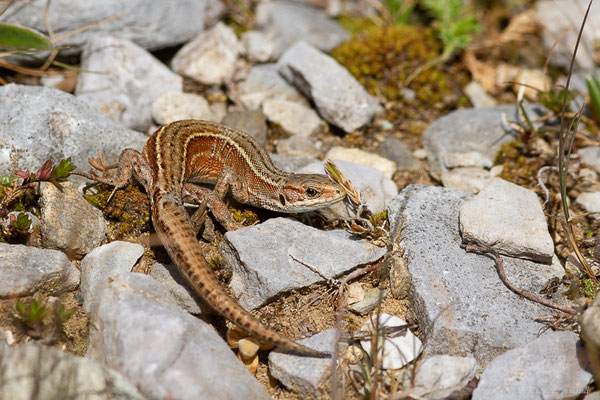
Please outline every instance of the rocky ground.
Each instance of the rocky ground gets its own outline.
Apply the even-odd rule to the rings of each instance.
[[[567,0],[498,2],[470,9],[481,27],[468,46],[444,58],[436,19],[420,4],[403,25],[393,21],[394,9],[359,1],[287,1],[223,3],[219,0],[155,2],[115,1],[93,7],[82,1],[54,0],[44,15],[44,2],[12,3],[0,18],[0,24],[18,24],[45,32],[62,48],[57,59],[76,68],[42,68],[20,53],[0,58],[0,140],[0,399],[54,398],[116,399],[258,399],[351,398],[596,399],[600,369],[600,303],[597,296],[600,259],[600,116],[587,107],[572,143],[568,170],[564,170],[564,195],[571,219],[565,219],[558,168],[561,112],[568,127],[583,101],[593,102],[584,79],[592,73],[599,77],[598,32],[587,28],[569,85],[575,91],[566,110],[561,110],[562,94],[577,28],[555,41],[573,24],[578,28],[588,2]],[[312,348],[334,352],[333,360],[298,357],[270,350],[216,315],[187,287],[153,232],[148,201],[141,187],[133,183],[108,200],[112,189],[72,176],[61,180],[65,165],[37,170],[49,159],[55,166],[68,157],[78,170],[89,171],[88,159],[101,152],[108,164],[116,161],[123,148],[140,149],[158,125],[189,118],[209,120],[244,130],[267,148],[280,170],[323,174],[323,160],[331,159],[360,192],[373,228],[348,224],[353,216],[342,203],[312,215],[283,216],[231,202],[233,217],[249,226],[229,233],[215,223],[215,232],[201,234],[206,256],[223,285],[240,304],[270,326]],[[589,21],[600,20],[600,4],[593,4]]]

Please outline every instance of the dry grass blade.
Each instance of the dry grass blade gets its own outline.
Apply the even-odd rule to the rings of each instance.
[[[570,244],[585,272],[594,283],[599,283],[589,265],[579,250],[572,225],[572,220],[569,215],[567,196],[567,181],[569,161],[574,139],[579,123],[579,117],[570,122],[568,129],[566,126],[565,116],[567,105],[568,92],[577,52],[582,38],[583,30],[589,14],[593,1],[594,0],[590,0],[580,28],[571,60],[563,97],[560,128],[559,136],[558,163],[560,178],[560,186],[561,200],[564,218],[564,227]],[[585,104],[583,104],[578,114],[580,115]]]
[[[361,198],[359,190],[354,187],[351,183],[342,173],[334,162],[330,158],[324,165],[327,175],[333,180],[341,185],[346,190],[347,196],[350,201],[356,210],[361,204]]]

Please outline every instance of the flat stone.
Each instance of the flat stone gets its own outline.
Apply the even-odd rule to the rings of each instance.
[[[143,48],[128,40],[107,36],[102,36],[91,40],[84,46],[81,58],[81,69],[88,71],[97,71],[105,73],[91,73],[81,72],[78,77],[75,95],[115,121],[131,129],[146,131],[152,124],[152,102],[163,94],[170,91],[182,92],[183,86],[183,79],[168,68],[161,62]]]
[[[372,311],[385,299],[387,294],[386,290],[384,290],[377,288],[371,288],[364,293],[364,298],[354,304],[349,308],[353,311],[363,315],[367,315]]]
[[[136,273],[123,273],[116,277],[95,296],[90,315],[90,331],[87,357],[116,369],[141,390],[147,398],[202,399],[270,399],[266,391],[247,370],[212,327],[195,317],[179,309],[172,297],[165,288],[149,276]]]
[[[79,398],[105,400],[114,399],[144,399],[137,389],[120,374],[114,370],[89,359],[38,344],[30,343],[12,347],[0,345],[0,398],[14,400]]]
[[[396,163],[396,168],[399,170],[410,170],[408,171],[418,170],[419,166],[412,153],[403,141],[393,137],[388,136],[376,149],[379,154],[388,159]]]
[[[60,185],[64,188],[60,190],[50,183],[46,183],[42,186],[40,204],[41,202],[41,217],[42,221],[41,230],[42,240],[45,247],[56,249],[64,251],[72,257],[80,258],[98,246],[104,239],[106,231],[106,223],[100,210],[92,206],[74,186],[73,182],[65,182]]]
[[[584,192],[578,195],[576,199],[576,203],[577,203],[584,207],[585,210],[590,213],[600,213],[600,191],[592,191],[590,192]],[[600,219],[600,214],[595,214],[593,218]]]
[[[600,172],[600,146],[589,146],[578,150],[578,154],[582,162],[591,166]]]
[[[475,376],[477,368],[477,361],[472,357],[456,357],[445,355],[437,355],[426,358],[419,366],[414,381],[415,387],[427,388],[427,393],[426,398],[431,399],[440,399],[447,398],[454,391],[459,390],[466,386]]]
[[[422,351],[423,347],[422,342],[408,328],[385,337],[383,344],[379,349],[378,356],[381,361],[381,367],[384,369],[398,369],[409,363],[418,357]],[[379,328],[394,327],[398,327],[406,324],[406,322],[398,317],[383,313],[379,317]],[[369,338],[368,340],[361,340],[360,343],[366,353],[371,354],[372,347],[372,343]],[[376,316],[373,320],[369,319],[360,329],[374,333],[373,322],[376,321]]]
[[[255,110],[237,110],[228,112],[221,122],[222,124],[242,131],[253,137],[260,145],[264,147],[267,141],[267,134],[266,117],[261,111]]]
[[[279,124],[287,132],[292,135],[297,136],[309,137],[316,134],[323,129],[324,123],[315,111],[301,103],[294,102],[283,99],[271,99],[263,102],[262,109],[265,116],[272,122]]]
[[[96,293],[104,287],[113,277],[122,273],[130,272],[139,259],[144,254],[144,249],[142,245],[121,241],[114,241],[95,249],[84,258],[81,263],[81,276],[80,293],[84,309],[89,313],[95,297]]]
[[[489,247],[498,252],[512,257],[525,258],[535,261],[550,263],[554,255],[554,244],[548,231],[547,222],[539,200],[535,192],[499,178],[492,178],[476,197],[467,201],[461,206],[459,218],[462,236],[465,243],[474,243],[485,247]]]
[[[330,18],[324,11],[297,2],[276,0],[269,2],[262,2],[257,5],[255,15],[257,26],[263,31],[265,36],[273,43],[273,57],[277,58],[286,50],[298,41],[303,40],[323,51],[328,52],[332,50],[350,37],[349,33],[344,30],[338,22]]]
[[[487,93],[479,83],[475,81],[470,81],[464,88],[464,92],[467,96],[475,108],[487,108],[494,107],[498,104],[495,99]]]
[[[276,64],[266,64],[262,65],[256,65],[251,68],[246,78],[239,83],[237,88],[240,101],[245,108],[251,110],[260,110],[264,101],[270,99],[282,99],[295,102],[299,102],[308,106],[308,103],[300,93],[279,74]]]
[[[396,163],[386,158],[373,153],[368,152],[355,148],[344,148],[339,146],[335,146],[328,152],[324,158],[326,160],[331,159],[335,161],[342,160],[374,168],[382,172],[385,177],[391,179],[396,169]]]
[[[269,370],[270,374],[281,382],[286,387],[305,396],[318,397],[319,395],[326,396],[329,394],[329,386],[324,381],[330,377],[331,359],[327,358],[315,358],[299,356],[275,352],[269,353]],[[337,337],[335,329],[329,329],[318,333],[309,338],[297,341],[299,343],[314,349],[332,353],[335,349]]]
[[[237,38],[235,33],[232,28],[226,25],[221,22],[217,22],[211,29],[205,32],[201,33],[194,39],[181,48],[172,59],[171,64],[173,69],[180,74],[196,80],[204,84],[211,85],[219,85],[224,83],[230,81],[235,71],[236,62],[238,58],[243,51],[243,47]]]
[[[491,168],[493,164],[493,160],[487,156],[477,151],[470,151],[468,152],[453,152],[445,153],[443,157],[443,165],[449,169],[464,167],[470,167]]]
[[[69,260],[65,254],[57,250],[43,249],[28,246],[0,243],[0,298],[28,296],[40,291],[52,295],[57,295],[64,292],[74,290],[79,283],[80,275],[79,271]]]
[[[74,2],[70,0],[54,0],[48,11],[48,25],[52,28],[55,35],[59,37],[96,22],[94,27],[71,36],[60,42],[60,46],[70,46],[70,53],[77,52],[89,39],[109,35],[130,40],[147,49],[155,49],[172,46],[189,40],[204,29],[205,21],[213,20],[225,11],[222,2],[217,0],[176,0],[149,6],[145,0],[129,0],[100,2],[91,7],[87,2]],[[45,33],[44,7],[45,1],[33,0],[27,4],[14,4],[0,17],[1,21],[34,28]],[[120,17],[105,23],[97,23],[103,19],[119,15]]]
[[[293,259],[292,255],[317,268],[329,277],[336,277],[355,268],[356,266],[374,261],[382,256],[387,250],[375,246],[364,240],[356,240],[350,233],[340,230],[321,231],[296,221],[283,218],[272,218],[261,224],[227,232],[221,250],[226,261],[232,267],[233,271],[230,287],[239,304],[246,309],[254,309],[260,307],[279,294],[311,285],[316,282],[323,282],[327,279],[314,272],[305,265]]]
[[[391,237],[395,236],[404,219],[400,244],[405,250],[404,256],[412,276],[412,287],[409,298],[412,302],[426,348],[426,354],[471,355],[476,358],[482,367],[498,355],[510,349],[523,345],[536,338],[544,325],[534,320],[541,315],[547,315],[549,311],[546,307],[522,298],[508,289],[499,278],[494,261],[487,256],[466,252],[461,246],[458,216],[461,205],[473,196],[456,190],[422,185],[410,185],[388,204]],[[507,279],[518,287],[537,294],[551,278],[562,278],[564,270],[556,258],[550,266],[518,258],[502,257]],[[553,300],[565,304],[564,297],[558,293]]]
[[[525,345],[506,352],[492,361],[483,372],[478,385],[473,394],[473,400],[518,399],[557,399],[574,398],[584,393],[593,378],[586,361],[586,352],[581,341],[576,333],[565,331],[558,331],[545,334]]]
[[[535,3],[535,20],[542,25],[542,42],[546,53],[552,49],[552,56],[549,61],[552,65],[568,69],[572,56],[572,52],[576,43],[580,24],[590,1],[584,0],[546,0]],[[584,29],[581,40],[580,49],[577,53],[575,65],[588,70],[593,70],[597,65],[592,52],[582,49],[592,49],[594,45],[600,38],[600,32],[594,29]],[[592,5],[586,25],[600,19],[600,8]]]
[[[361,193],[361,199],[373,213],[379,213],[385,210],[387,202],[398,193],[395,183],[390,179],[384,176],[382,172],[376,169],[366,166],[346,161],[338,161],[336,164],[340,170],[352,183]],[[309,164],[297,172],[301,173],[324,173],[323,162]],[[333,210],[339,216],[344,217],[348,215],[344,203],[339,203],[327,208]]]
[[[460,190],[467,193],[473,194],[477,194],[489,183],[491,176],[490,171],[481,168],[473,167],[466,168],[457,168],[447,171],[442,172],[441,179],[443,186],[448,188]]]
[[[185,281],[181,274],[178,271],[176,266],[172,264],[165,265],[158,263],[154,263],[151,267],[149,274],[165,287],[175,299],[181,308],[192,314],[198,315],[203,313],[202,307],[198,303],[198,297]]]
[[[20,170],[36,170],[49,158],[55,162],[70,157],[73,163],[82,170],[88,170],[88,157],[96,157],[98,149],[106,160],[117,160],[123,148],[142,148],[147,138],[141,133],[124,128],[99,112],[86,103],[69,94],[55,89],[35,86],[8,84],[0,88],[0,128],[0,172]]]
[[[296,43],[281,56],[278,63],[278,69],[281,75],[314,103],[319,113],[325,120],[347,132],[351,132],[369,123],[383,109],[377,100],[367,92],[351,74],[331,57],[305,42],[301,41]]]
[[[242,34],[241,39],[243,44],[249,61],[258,62],[266,62],[271,59],[275,50],[275,45],[271,39],[264,33],[259,31],[247,31]]]
[[[494,108],[466,109],[456,110],[435,121],[423,134],[423,146],[427,152],[432,170],[436,173],[447,170],[452,167],[467,166],[490,167],[502,145],[516,138],[504,129],[502,123],[502,112],[506,115],[508,121],[518,120],[516,112],[518,108],[514,105],[502,105]],[[531,120],[544,115],[543,107],[536,105],[524,105]],[[456,158],[462,158],[474,152],[480,153],[478,165],[474,165],[472,161],[465,163],[456,162]],[[452,160],[451,166],[444,164]],[[453,155],[455,153],[462,156]]]
[[[184,93],[180,91],[172,91],[164,93],[152,103],[152,117],[160,126],[168,123],[185,119],[194,119],[220,122],[213,113],[207,100],[201,95],[190,93]]]

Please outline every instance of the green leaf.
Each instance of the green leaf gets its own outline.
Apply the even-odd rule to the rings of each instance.
[[[588,91],[590,96],[590,108],[593,114],[596,121],[600,122],[600,82],[595,76],[591,76],[585,79],[588,87]]]
[[[47,37],[32,29],[6,24],[0,24],[0,49],[4,50],[21,49],[52,49],[52,43]]]
[[[31,226],[32,222],[28,215],[25,213],[19,213],[19,214],[15,220],[14,220],[13,224],[16,229],[21,232],[27,232]]]
[[[71,162],[71,158],[70,157],[65,160],[61,160],[57,166],[53,169],[51,174],[51,178],[59,181],[67,179],[72,171],[77,167]]]

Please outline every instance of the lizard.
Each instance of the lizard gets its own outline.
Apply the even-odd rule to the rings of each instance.
[[[206,207],[210,208],[214,216],[228,231],[242,226],[234,222],[222,199],[229,193],[237,202],[284,213],[305,212],[328,206],[344,199],[346,193],[342,186],[323,175],[286,173],[276,168],[266,151],[252,138],[241,131],[217,123],[197,120],[182,120],[164,125],[157,129],[147,141],[142,152],[132,149],[124,149],[117,164],[105,166],[100,153],[98,160],[90,159],[90,164],[100,171],[117,168],[116,176],[111,178],[80,172],[75,174],[114,186],[108,202],[117,189],[126,186],[133,177],[143,186],[150,200],[153,226],[168,254],[188,283],[200,297],[224,317],[261,340],[271,343],[284,352],[311,357],[327,357],[331,354],[306,347],[265,326],[237,303],[223,288],[204,257],[196,236]],[[184,207],[184,201],[190,200],[202,205],[190,218]],[[215,185],[212,191],[195,183],[209,183]]]

